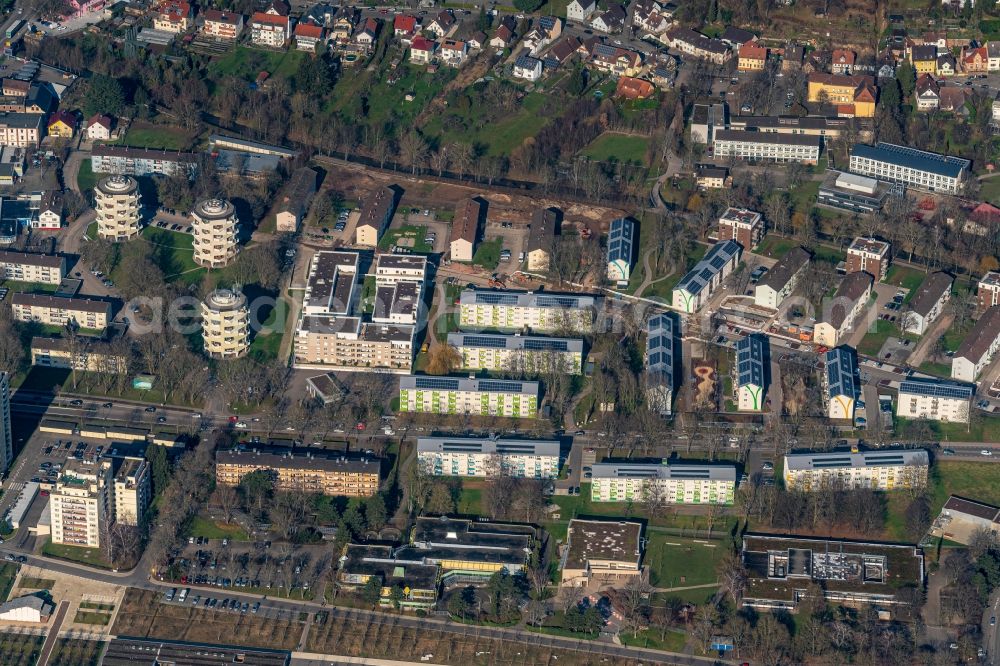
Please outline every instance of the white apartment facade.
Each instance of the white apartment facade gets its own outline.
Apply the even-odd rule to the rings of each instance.
[[[114,175],[102,179],[94,189],[96,217],[98,226],[97,231],[100,238],[116,242],[126,241],[137,237],[141,229],[141,201],[137,180],[127,175]]]
[[[19,292],[13,294],[11,298],[12,311],[16,320],[24,322],[37,322],[48,325],[63,326],[73,320],[82,328],[98,330],[105,328],[110,320],[111,308],[110,303],[93,299],[43,295]]]
[[[497,416],[513,418],[536,418],[539,404],[539,386],[538,382],[483,379],[472,379],[408,375],[400,378],[399,391],[399,412],[459,415]]]
[[[787,489],[808,492],[815,492],[826,488],[867,489],[886,491],[897,489],[926,487],[930,459],[926,450],[918,449],[907,449],[856,453],[844,452],[789,454],[784,455],[784,481]]]
[[[111,458],[117,467],[114,473],[113,482],[113,520],[117,523],[136,526],[140,524],[148,509],[151,499],[150,468],[144,458],[135,456],[125,456],[118,458]]]
[[[713,245],[706,254],[675,287],[672,294],[672,303],[675,310],[689,314],[698,311],[710,298],[723,281],[738,265],[743,249],[740,244],[732,240],[723,240]]]
[[[807,135],[781,134],[770,132],[755,132],[740,130],[715,130],[714,135],[715,139],[713,145],[715,158],[732,158],[754,162],[796,162],[806,164],[816,164],[820,156],[822,141],[820,137]]]
[[[49,498],[52,543],[94,548],[101,546],[101,532],[112,518],[112,500],[110,491],[112,484],[112,465],[109,460],[103,459],[88,465],[75,459],[67,462]]]
[[[584,334],[593,332],[596,315],[601,304],[601,297],[587,294],[565,294],[467,289],[460,294],[460,326],[464,329],[524,330],[544,333],[563,331]]]
[[[420,437],[417,443],[418,464],[423,473],[436,476],[479,477],[502,475],[519,478],[550,479],[558,477],[560,464],[560,444],[558,440],[526,440],[491,438],[454,437]]]
[[[657,498],[669,504],[710,504],[729,505],[733,503],[737,479],[735,466],[723,464],[697,465],[693,464],[640,463],[600,463],[592,465],[591,502],[641,502],[650,498]]]
[[[0,251],[0,276],[7,280],[38,283],[53,285],[58,285],[66,274],[66,263],[64,258],[59,256],[27,253],[11,251]]]
[[[906,146],[880,142],[873,146],[857,143],[851,150],[849,168],[851,172],[892,182],[900,182],[919,190],[955,194],[959,193],[971,164],[969,160],[920,150]]]
[[[201,319],[203,346],[206,355],[218,359],[233,359],[243,356],[249,350],[250,338],[249,314],[246,296],[238,291],[226,289],[216,289],[207,295],[201,304]]]
[[[901,382],[897,402],[897,416],[913,419],[923,419],[942,422],[969,423],[971,401],[975,393],[974,385],[942,380],[912,378]]]
[[[449,333],[447,339],[447,344],[457,350],[462,358],[462,369],[504,371],[531,375],[543,372],[557,372],[561,374],[582,374],[584,340],[578,339],[512,335],[497,335],[474,333]]]
[[[980,317],[964,339],[952,359],[952,368],[951,377],[960,381],[973,382],[992,360],[994,356],[1000,348],[1000,306],[993,306],[986,310]]]
[[[222,268],[234,260],[239,251],[238,239],[239,223],[235,208],[231,202],[223,199],[211,199],[198,202],[191,213],[191,221],[193,241],[193,259],[196,264],[209,268]]]

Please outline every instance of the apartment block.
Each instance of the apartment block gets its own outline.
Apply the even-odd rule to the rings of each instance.
[[[65,258],[59,256],[10,251],[0,251],[0,277],[7,280],[55,285],[59,285],[66,274],[66,265]]]
[[[732,240],[721,240],[711,247],[704,257],[681,280],[673,290],[672,301],[674,309],[687,313],[694,313],[707,303],[711,296],[738,264],[743,250],[740,244]]]
[[[866,489],[885,491],[908,488],[921,488],[926,486],[929,462],[928,451],[920,449],[892,450],[855,453],[845,452],[788,454],[784,455],[784,482],[789,490],[812,492],[827,488]]]
[[[971,401],[975,393],[975,386],[971,384],[964,384],[952,381],[926,378],[910,378],[900,383],[897,404],[897,416],[915,419],[924,419],[943,422],[969,423]]]
[[[746,250],[750,250],[762,240],[765,232],[765,225],[762,215],[758,212],[742,208],[728,207],[719,219],[718,234],[718,240],[733,240],[737,242]]]
[[[437,476],[486,477],[502,475],[519,478],[550,479],[558,477],[560,465],[560,442],[556,440],[529,440],[498,438],[450,437],[420,437],[417,441],[417,456],[421,471],[426,474]]]
[[[451,227],[449,246],[451,261],[471,262],[474,256],[480,229],[485,217],[485,206],[481,199],[475,198],[464,199],[456,208]]]
[[[768,338],[760,334],[751,334],[740,339],[736,345],[736,366],[734,370],[734,382],[737,398],[738,410],[743,411],[762,411],[765,406],[766,393],[769,387],[770,363]]]
[[[116,350],[107,340],[85,336],[77,336],[73,342],[66,338],[37,336],[32,338],[30,350],[32,365],[47,367],[116,374],[123,374],[128,371],[128,359],[125,353]]]
[[[729,505],[733,503],[737,480],[735,465],[719,464],[698,465],[694,464],[669,464],[665,462],[659,463],[599,463],[592,465],[592,502],[642,502],[648,499],[657,499],[673,504],[710,504]]]
[[[375,271],[376,282],[380,285],[391,285],[402,282],[409,282],[423,284],[426,278],[427,270],[427,257],[420,255],[378,254],[376,258]]]
[[[8,372],[0,372],[0,472],[5,474],[13,460],[13,443],[10,404],[10,377]]]
[[[464,329],[527,330],[545,333],[564,331],[579,334],[587,334],[593,332],[597,313],[602,303],[601,297],[588,294],[560,294],[545,292],[527,292],[467,289],[461,293],[459,302],[460,310],[460,326]]]
[[[630,279],[638,245],[637,226],[634,220],[627,218],[617,218],[610,223],[607,246],[607,279],[620,287],[627,287]]]
[[[128,525],[139,525],[147,512],[151,499],[150,465],[140,456],[117,456],[111,458],[113,466],[113,522]]]
[[[872,289],[872,277],[866,272],[854,272],[847,275],[842,281],[834,295],[832,301],[826,308],[823,318],[814,326],[814,343],[832,348],[842,344],[844,337],[848,334],[868,305],[869,299]]]
[[[606,521],[571,519],[567,533],[567,545],[563,553],[560,567],[562,574],[560,586],[587,586],[594,580],[604,584],[613,582],[618,585],[642,576],[643,570],[641,565],[643,552],[642,523],[623,521]]]
[[[244,25],[244,15],[213,9],[204,9],[202,13],[203,21],[202,32],[205,36],[222,41],[235,41],[243,31]]]
[[[950,301],[953,281],[951,276],[942,272],[935,272],[926,277],[909,303],[909,309],[903,314],[902,331],[922,335],[926,333],[931,324],[941,315],[946,304]]]
[[[141,197],[138,187],[138,183],[134,178],[124,175],[116,175],[101,179],[94,190],[94,194],[98,237],[107,240],[118,242],[130,240],[138,236],[141,230]]]
[[[25,148],[38,146],[45,133],[45,113],[15,113],[5,112],[0,114],[0,145]]]
[[[816,164],[820,156],[822,141],[821,137],[806,135],[767,133],[737,130],[715,130],[713,148],[715,158],[731,158],[753,162],[796,162],[806,164]]]
[[[179,174],[191,176],[196,172],[198,158],[197,154],[176,151],[144,149],[119,146],[102,145],[93,146],[91,153],[92,169],[95,173],[104,173],[135,176],[160,175],[169,176]]]
[[[279,15],[258,11],[251,16],[250,25],[252,44],[274,48],[283,48],[289,39],[291,34],[291,22],[288,16]]]
[[[889,243],[872,238],[856,237],[848,249],[846,260],[846,273],[866,272],[877,281],[883,281],[886,277],[891,257]]]
[[[647,407],[663,416],[669,416],[672,412],[672,401],[676,383],[678,369],[675,365],[676,356],[680,351],[680,337],[679,324],[672,313],[663,313],[652,316],[647,323],[647,334],[645,360],[645,382]]]
[[[379,241],[387,228],[395,211],[397,203],[397,191],[390,187],[381,187],[366,199],[356,226],[356,244],[373,247],[377,246]]]
[[[986,273],[979,281],[977,287],[977,296],[979,307],[982,311],[1000,304],[1000,272],[992,271]]]
[[[208,268],[220,268],[232,263],[239,251],[238,238],[239,222],[234,205],[225,199],[209,199],[198,202],[191,213],[191,222],[193,242],[193,259],[196,264]]]
[[[793,293],[811,260],[811,254],[801,247],[795,247],[785,254],[763,277],[754,288],[754,301],[756,306],[777,310],[785,299]]]
[[[69,458],[62,470],[49,499],[52,542],[58,544],[96,548],[101,546],[101,532],[113,521],[112,466],[111,460],[103,459],[89,463]]]
[[[985,311],[965,337],[952,359],[952,378],[963,381],[973,382],[982,371],[989,364],[1000,347],[1000,306],[993,306]]]
[[[276,490],[323,494],[329,496],[368,497],[378,493],[380,478],[380,463],[377,459],[348,457],[339,453],[311,452],[301,453],[286,449],[268,448],[238,449],[216,451],[216,482],[221,485],[237,486],[244,477],[252,472],[265,471],[272,475]]]
[[[238,291],[226,289],[216,289],[208,294],[201,304],[201,322],[203,347],[207,356],[218,359],[233,359],[243,356],[249,350],[250,338],[249,314],[246,296]]]
[[[532,336],[473,333],[449,333],[446,343],[457,350],[462,358],[462,368],[476,370],[491,370],[526,375],[555,372],[561,374],[582,374],[584,344],[582,339],[555,338]]]
[[[860,375],[856,350],[850,347],[840,346],[829,350],[825,356],[824,389],[828,418],[839,420],[849,420],[853,423],[857,401],[861,394]]]
[[[11,307],[15,319],[24,322],[37,322],[48,325],[62,326],[73,320],[82,328],[100,330],[106,327],[111,317],[111,304],[105,301],[85,298],[31,294],[18,292],[11,295]]]
[[[536,418],[539,405],[539,386],[538,382],[483,379],[411,376],[399,377],[400,412],[488,416],[499,416],[513,418]]]
[[[902,183],[909,187],[920,190],[950,194],[959,194],[971,164],[970,160],[919,150],[915,148],[882,142],[878,142],[875,146],[856,144],[851,150],[849,168],[851,172],[888,181]]]
[[[556,208],[535,209],[532,217],[526,249],[527,269],[533,272],[545,272],[549,270],[556,234],[562,215],[561,211]]]

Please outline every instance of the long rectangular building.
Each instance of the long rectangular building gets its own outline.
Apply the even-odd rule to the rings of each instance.
[[[237,486],[246,475],[258,471],[265,471],[273,474],[276,490],[315,493],[331,496],[367,497],[378,493],[380,477],[380,461],[367,458],[349,458],[340,454],[303,453],[277,449],[234,449],[216,451],[216,482],[221,485]]]
[[[58,285],[66,274],[66,262],[64,257],[59,256],[10,251],[0,251],[0,277],[9,280]]]
[[[467,369],[501,371],[532,375],[545,372],[556,372],[562,374],[581,374],[583,357],[583,339],[475,333],[449,333],[446,342],[462,355],[462,367]]]
[[[31,294],[20,292],[12,294],[11,301],[13,315],[18,321],[27,322],[33,321],[48,325],[63,326],[73,320],[82,328],[100,330],[106,327],[111,317],[111,306],[109,302],[86,298]]]
[[[672,301],[674,309],[687,313],[694,313],[704,305],[726,277],[733,271],[739,262],[743,249],[740,244],[732,240],[725,240],[717,243],[711,247],[707,253],[681,280],[673,290]]]
[[[863,214],[871,214],[881,210],[891,195],[902,194],[902,185],[892,183],[858,174],[828,170],[818,192],[817,204]]]
[[[675,363],[679,345],[679,325],[672,313],[662,313],[651,317],[648,322],[645,359],[646,381],[646,400],[648,408],[668,417],[672,412],[673,393],[675,388],[677,367]]]
[[[599,463],[592,465],[592,502],[639,502],[651,498],[658,498],[668,503],[679,504],[733,504],[736,485],[736,466],[728,464],[669,464],[665,463]]]
[[[116,374],[128,373],[129,359],[125,353],[114,350],[109,342],[103,339],[79,335],[73,343],[68,338],[34,336],[31,341],[30,351],[32,365],[47,367],[69,369]]]
[[[789,454],[784,455],[784,481],[787,489],[808,492],[830,488],[888,490],[907,488],[921,488],[926,486],[929,462],[928,452],[921,449],[906,449],[855,453],[843,452]]]
[[[736,345],[736,355],[735,382],[738,407],[740,411],[761,411],[765,405],[765,398],[769,385],[769,344],[766,336],[759,334],[752,334],[740,339]]]
[[[860,395],[860,378],[856,350],[850,347],[840,346],[829,350],[825,356],[825,368],[824,381],[825,397],[827,404],[827,414],[830,419],[845,419],[853,421],[855,414],[856,403]]]
[[[818,162],[822,143],[821,137],[801,134],[781,134],[770,132],[759,132],[736,130],[715,130],[713,148],[715,158],[732,158],[756,162],[795,162],[807,164],[814,164]]]
[[[91,154],[92,170],[96,173],[121,174],[137,176],[182,174],[192,176],[197,168],[197,154],[185,152],[136,148],[121,146],[98,145],[93,147]]]
[[[816,136],[826,138],[836,138],[846,133],[854,131],[871,133],[871,123],[852,118],[809,116],[734,116],[730,118],[729,128],[735,130],[751,130],[763,133],[771,133]]]
[[[539,382],[484,379],[474,379],[408,375],[400,378],[399,391],[399,412],[492,416],[498,416],[514,418],[536,418],[539,405]]]
[[[556,440],[532,440],[462,437],[420,437],[417,442],[417,453],[420,469],[426,474],[437,476],[485,477],[501,475],[521,478],[550,479],[558,476],[560,464],[560,442]]]
[[[601,297],[588,294],[562,294],[543,292],[528,292],[466,289],[460,294],[460,326],[464,328],[508,330],[528,330],[547,333],[562,331],[584,334],[593,333],[596,316],[602,301]]]
[[[0,114],[0,145],[25,148],[38,146],[45,133],[45,114],[25,113],[13,113],[5,112]]]
[[[969,423],[971,401],[975,393],[975,386],[952,381],[927,378],[911,378],[901,382],[898,393],[897,408],[897,416],[914,419],[924,419],[945,422]]]
[[[883,142],[879,142],[874,146],[856,144],[851,150],[849,168],[851,172],[893,182],[898,182],[919,190],[957,194],[960,190],[971,164],[970,160],[920,150],[910,147]]]
[[[982,314],[973,327],[965,337],[952,359],[952,367],[951,378],[971,383],[990,362],[1000,347],[1000,306],[992,306]]]

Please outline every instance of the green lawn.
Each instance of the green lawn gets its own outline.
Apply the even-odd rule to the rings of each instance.
[[[947,329],[942,336],[942,345],[945,350],[954,352],[957,351],[962,342],[971,328],[971,323],[963,327],[952,326]]]
[[[98,236],[98,223],[95,221],[88,225],[86,233],[86,238],[89,240],[95,240]]]
[[[259,72],[266,71],[272,74],[277,71],[286,55],[297,52],[274,52],[248,48],[243,46],[239,46],[223,57],[212,62],[208,68],[209,75],[213,78],[221,78],[228,76],[245,79],[249,81],[255,80]]]
[[[550,121],[551,117],[543,113],[543,108],[549,97],[543,93],[535,91],[526,95],[522,100],[520,108],[509,116],[482,127],[465,130],[446,126],[443,116],[430,119],[425,129],[428,135],[441,134],[442,143],[453,141],[461,141],[486,147],[486,153],[491,156],[508,155],[527,138],[533,136]],[[470,109],[469,113],[473,120],[478,110]]]
[[[609,161],[628,162],[646,165],[646,153],[649,142],[647,137],[628,135],[608,132],[599,136],[580,152],[583,155],[597,161]]]
[[[158,125],[136,121],[127,131],[125,136],[116,143],[120,145],[151,149],[174,150],[184,150],[190,148],[192,141],[192,136],[190,132],[179,127],[174,126]]]
[[[597,633],[574,632],[564,627],[565,621],[565,613],[562,611],[557,611],[545,619],[541,627],[529,626],[525,627],[532,632],[581,639],[593,640],[597,638]]]
[[[940,460],[931,468],[932,515],[936,515],[949,496],[953,494],[991,504],[1000,504],[1000,465],[969,462],[960,462],[944,461]]]
[[[628,646],[646,648],[674,652],[683,652],[687,642],[687,635],[684,631],[671,629],[666,631],[661,638],[661,631],[654,629],[646,629],[635,635],[629,631],[623,631],[619,634],[619,638],[624,645]]]
[[[814,259],[825,261],[832,264],[837,264],[846,259],[846,253],[843,251],[831,248],[824,245],[820,245],[814,248]]]
[[[238,525],[227,525],[223,523],[207,519],[197,515],[192,521],[188,532],[189,536],[199,536],[211,539],[220,539],[227,538],[234,541],[248,541],[249,538],[246,532]]]
[[[112,616],[108,613],[78,610],[73,621],[76,623],[105,626],[109,624]]]
[[[951,368],[950,364],[926,361],[917,368],[922,372],[947,378],[950,378],[951,372]]]
[[[38,590],[51,590],[55,585],[55,580],[32,577],[23,577],[20,582],[20,588]]]
[[[38,294],[43,293],[53,293],[58,290],[59,285],[47,284],[43,283],[25,282],[10,280],[5,280],[2,285],[7,288],[12,292],[17,292]]]
[[[1000,177],[993,177],[981,181],[980,186],[980,197],[984,200],[989,202],[995,205],[1000,203]]]
[[[81,192],[86,192],[93,189],[99,177],[98,175],[93,172],[90,158],[82,160],[77,177],[78,186]]]
[[[463,488],[459,497],[457,508],[458,514],[469,515],[482,515],[482,490],[478,488]]]
[[[918,340],[916,336],[902,333],[895,323],[879,319],[875,321],[874,330],[870,330],[862,340],[858,347],[858,352],[873,357],[877,356],[885,341],[890,337],[894,337],[905,339]]]
[[[768,257],[772,257],[776,259],[780,259],[799,244],[792,240],[768,234],[758,246],[756,253]]]
[[[708,545],[686,539],[651,531],[646,534],[648,539],[644,557],[644,564],[649,567],[650,583],[657,587],[686,587],[717,582],[716,564],[725,555],[725,547],[721,545]]]
[[[146,227],[142,232],[142,238],[154,246],[154,257],[168,282],[179,280],[187,284],[192,284],[198,282],[207,270],[197,265],[193,260],[193,236],[155,227]]]
[[[807,213],[812,210],[818,195],[818,191],[821,183],[817,181],[810,180],[803,183],[796,188],[789,191],[791,201],[793,209],[798,212]]]
[[[907,301],[914,295],[916,289],[920,287],[926,276],[924,272],[912,268],[893,265],[889,268],[885,282],[908,290]]]
[[[394,246],[398,246],[408,248],[417,253],[430,253],[432,249],[431,245],[424,241],[427,231],[425,226],[415,225],[407,225],[397,228],[390,228],[379,241],[379,249],[388,251]]]
[[[473,259],[473,263],[489,270],[493,270],[497,268],[502,247],[502,240],[500,238],[481,242],[476,250]]]
[[[971,424],[930,422],[931,432],[944,444],[949,441],[992,442],[1000,443],[1000,416],[987,416],[983,413],[979,412],[982,416],[976,416]],[[897,418],[897,426],[896,431],[901,439],[916,439],[915,426],[913,422],[903,418]],[[992,467],[995,465],[983,465],[987,467]]]
[[[106,569],[111,568],[111,566],[103,557],[100,548],[91,548],[59,544],[55,544],[48,540],[44,545],[42,553],[47,556],[85,564]]]
[[[5,562],[0,569],[0,602],[6,601],[14,582],[14,580],[20,568],[18,564]]]
[[[167,400],[162,391],[155,387],[151,390],[141,390],[128,388],[120,394],[99,388],[96,382],[99,378],[95,373],[77,372],[77,387],[73,389],[70,371],[56,368],[47,368],[39,366],[32,366],[27,373],[20,373],[11,380],[12,387],[23,388],[39,391],[49,391],[58,386],[62,390],[71,391],[75,393],[112,398],[121,398],[152,403],[188,406],[200,406],[200,400],[194,404],[185,403],[176,393]],[[61,331],[51,331],[57,333]]]

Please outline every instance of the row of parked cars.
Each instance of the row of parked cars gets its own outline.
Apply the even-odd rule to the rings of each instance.
[[[200,595],[194,595],[191,600],[191,604],[194,606],[202,605],[203,608],[210,609],[229,610],[233,612],[239,612],[244,614],[248,612],[255,613],[259,612],[261,605],[259,601],[251,606],[249,602],[241,602],[236,599],[230,599],[226,598],[221,600],[213,597],[203,597]],[[165,600],[169,602],[186,603],[190,591],[187,587],[178,593],[177,588],[171,588],[164,596]]]

